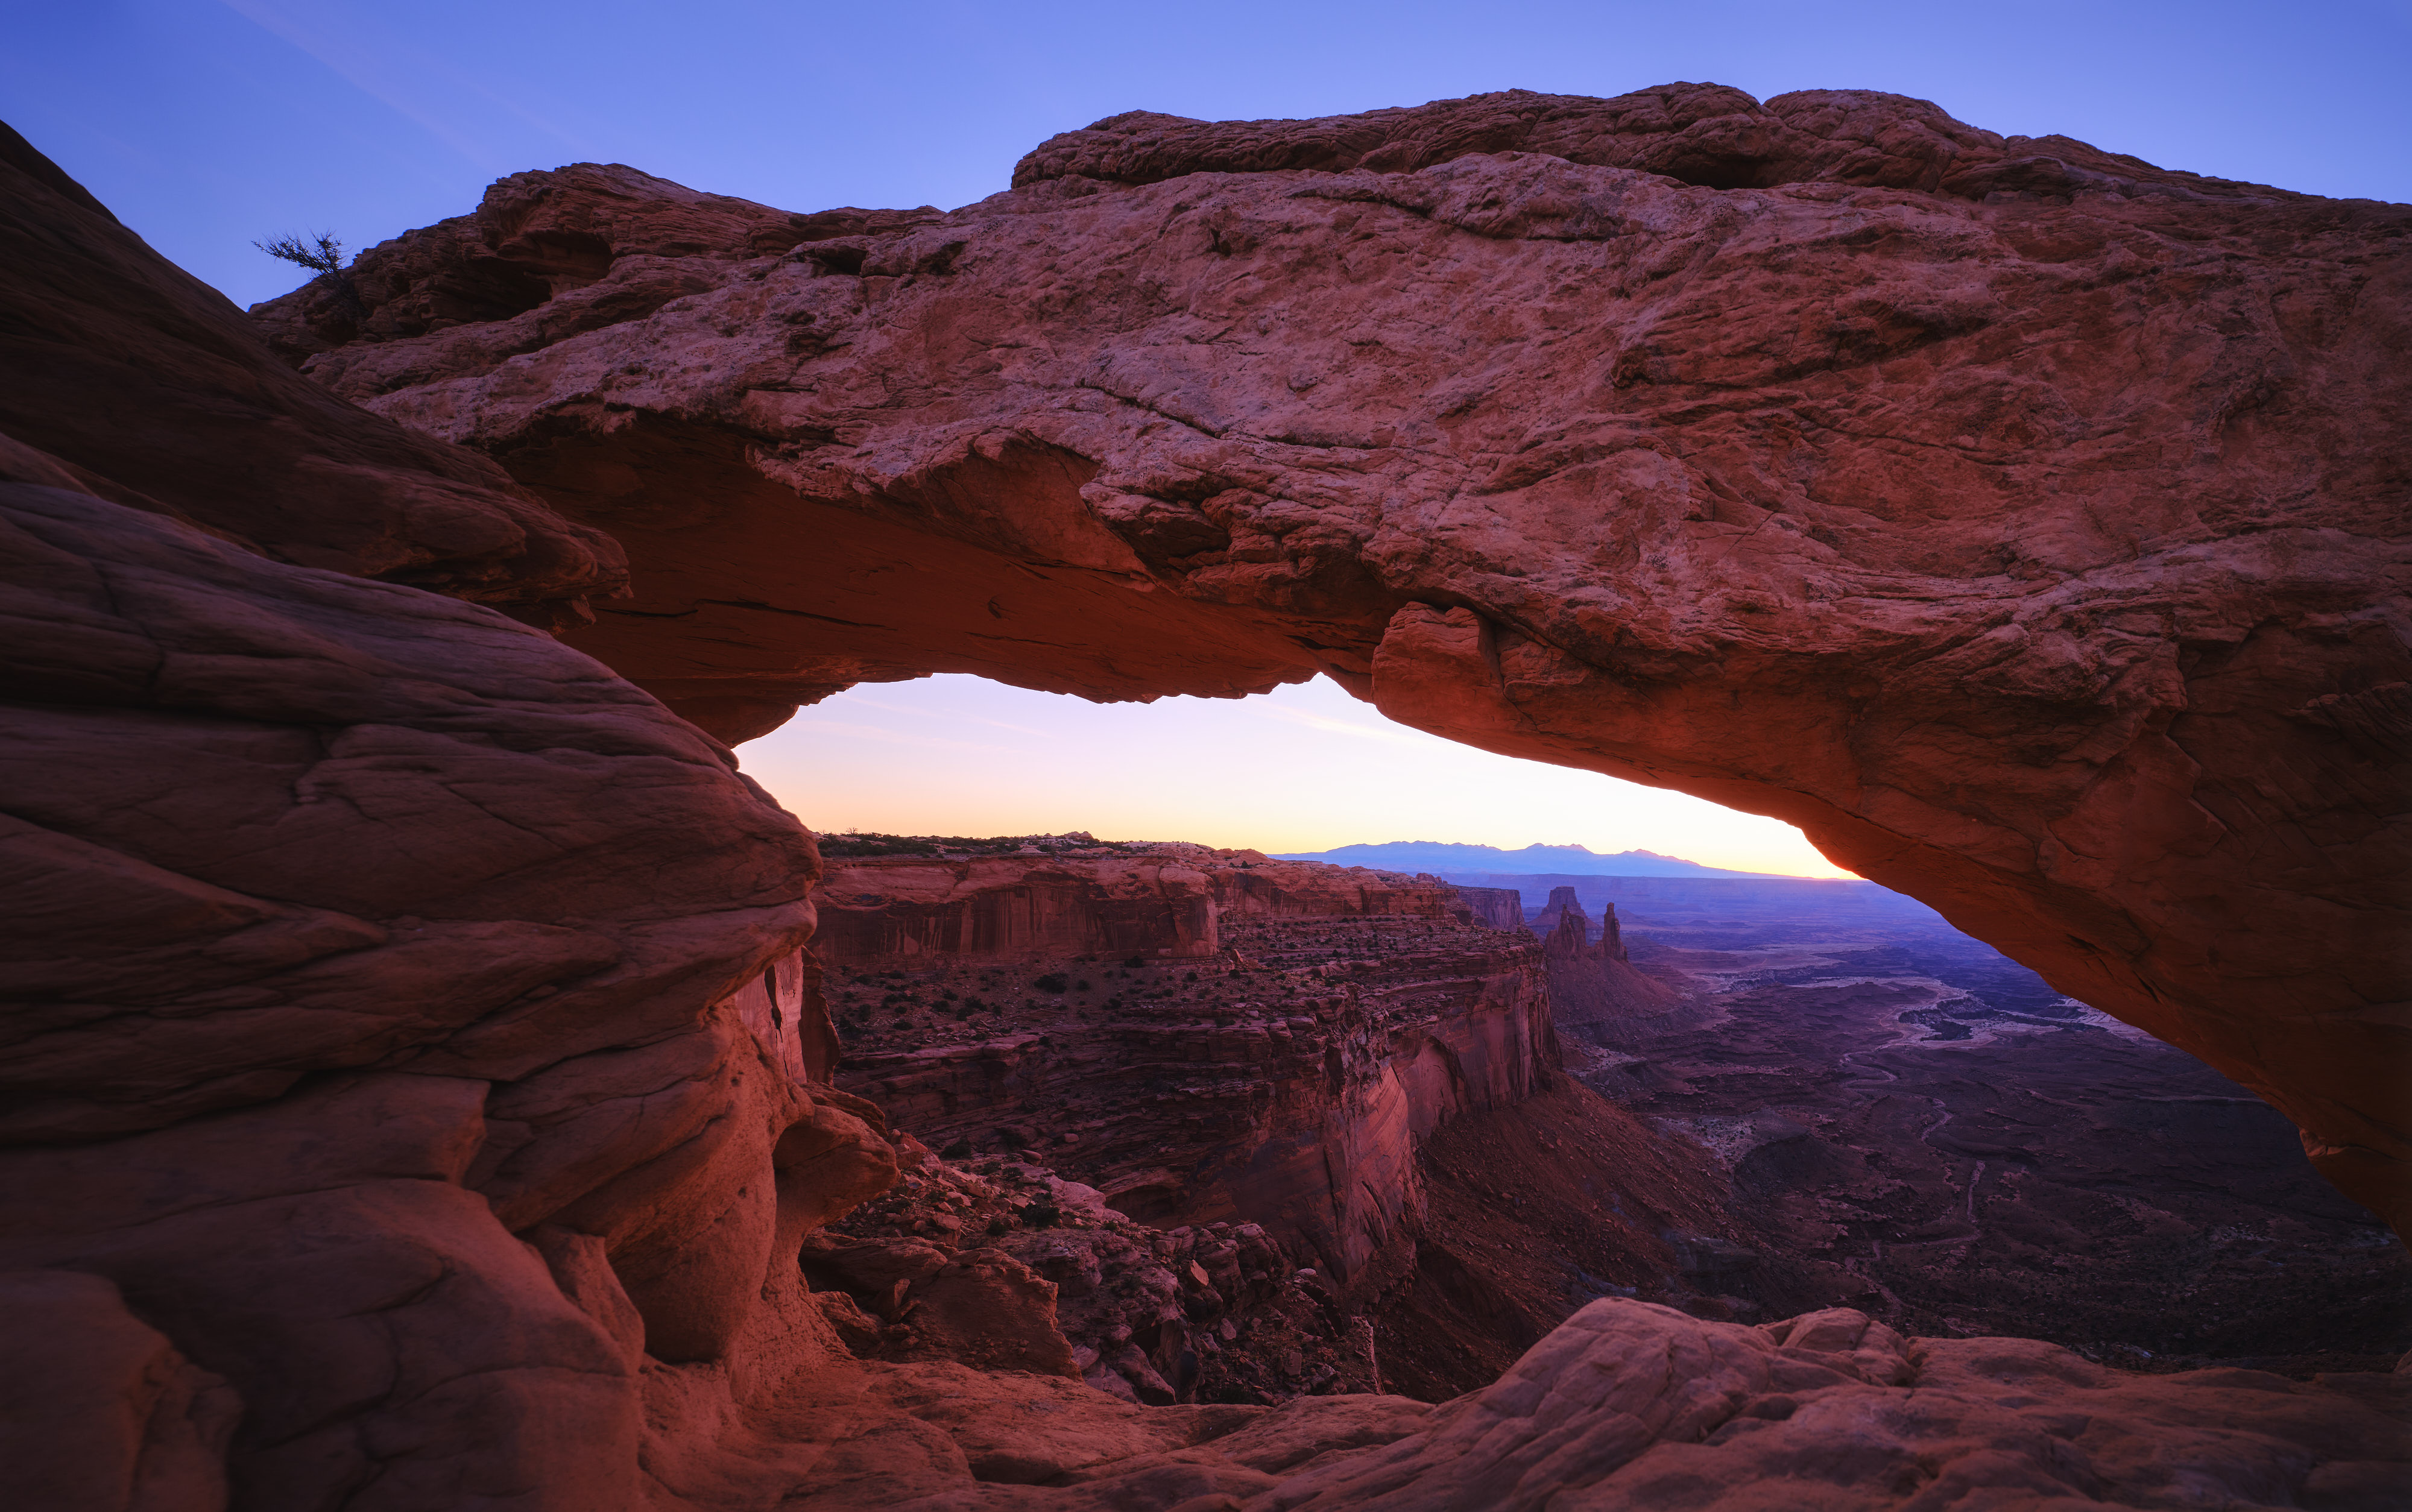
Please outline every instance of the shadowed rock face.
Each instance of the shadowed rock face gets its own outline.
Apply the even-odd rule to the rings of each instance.
[[[2403,849],[2406,456],[2372,417],[2405,412],[2409,210],[2201,180],[2057,139],[2000,139],[1896,95],[1817,91],[1755,104],[1733,90],[1684,84],[1607,101],[1508,94],[1333,121],[1213,124],[1127,116],[1046,143],[1006,193],[940,218],[810,239],[784,257],[729,240],[698,289],[635,318],[554,339],[545,305],[508,319],[335,347],[307,371],[382,414],[488,452],[566,514],[608,529],[635,561],[635,593],[571,639],[732,741],[840,684],[949,669],[1102,698],[1244,692],[1324,670],[1402,722],[1493,750],[1666,785],[1799,824],[1837,862],[1922,899],[2077,995],[2204,1058],[2290,1113],[2323,1171],[2402,1225],[2407,1216]],[[613,169],[611,225],[694,215],[689,198]],[[606,267],[581,298],[652,273],[640,256]]]
[[[5,126],[0,132],[0,429],[15,446],[0,446],[0,480],[66,484],[132,506],[174,515],[278,560],[411,584],[513,609],[535,624],[577,618],[586,595],[615,592],[625,580],[625,561],[607,534],[560,519],[488,460],[364,413],[299,378],[264,349],[251,321],[215,291],[162,260],[81,187]]]

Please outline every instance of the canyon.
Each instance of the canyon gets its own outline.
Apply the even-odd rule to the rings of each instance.
[[[1088,900],[1087,912],[1057,903],[1043,933],[952,931],[954,949],[928,950],[911,927],[853,925],[833,938],[906,947],[856,957],[831,946],[829,1000],[848,1050],[836,1085],[878,1105],[923,1147],[1084,1196],[1141,1255],[1166,1242],[1139,1233],[1242,1235],[1278,1301],[1274,1347],[1247,1311],[1218,1343],[1197,1329],[1232,1288],[1155,1287],[1184,1306],[1131,1326],[1126,1310],[1066,1324],[1094,1385],[1169,1401],[1237,1387],[1228,1355],[1251,1352],[1244,1398],[1270,1403],[1299,1393],[1301,1381],[1410,1390],[1436,1401],[1488,1383],[1588,1296],[1645,1285],[1656,1300],[1687,1300],[1674,1232],[1739,1237],[1719,1205],[1724,1186],[1697,1149],[1656,1134],[1563,1076],[1546,947],[1526,931],[1486,928],[1451,884],[1177,844],[1076,847],[1049,858],[859,857],[832,863],[819,905],[824,922],[849,909],[919,922],[939,891],[963,917],[994,917],[1039,888]],[[881,1201],[830,1231],[872,1241],[996,1248],[992,1203],[957,1212],[942,1189],[936,1200]],[[1481,1209],[1544,1198],[1508,1170],[1543,1167],[1558,1212],[1510,1257],[1494,1252],[1500,1224]],[[1084,1299],[1107,1285],[1096,1263],[1052,1255],[1037,1269]],[[1144,869],[1161,922],[1157,949],[1134,931],[1126,887]],[[1531,1158],[1463,1169],[1444,1153],[1507,1138]],[[814,1262],[843,1275],[844,1248]],[[1110,926],[1124,936],[1110,950],[1094,948]],[[866,1258],[875,1292],[890,1271]]]
[[[1913,903],[1861,885],[1596,878],[1559,888],[1623,917],[1628,954],[1657,991],[1603,1014],[1552,976],[1567,1066],[1586,1087],[1714,1154],[1754,1255],[1736,1256],[1722,1284],[1758,1306],[1847,1301],[1917,1335],[2018,1334],[2143,1370],[2233,1365],[2299,1373],[2381,1368],[2412,1346],[2412,1270],[2376,1219],[2312,1178],[2282,1117],[2206,1066],[2069,999]]]
[[[2291,1120],[2321,1174],[2402,1231],[2412,1220],[2403,979],[2404,452],[2375,417],[2403,411],[2407,210],[2199,179],[2060,139],[2002,139],[1899,95],[1671,85],[1608,101],[1511,93],[1318,122],[1204,123],[1135,112],[1042,143],[997,197],[961,210],[782,212],[591,163],[501,180],[474,213],[363,253],[347,300],[317,285],[245,316],[161,259],[21,137],[0,134],[0,664],[6,1062],[0,1064],[0,1434],[37,1505],[120,1508],[1435,1507],[1835,1505],[2391,1505],[2405,1478],[2403,1374],[2123,1370],[2039,1339],[1905,1334],[1860,1306],[1753,1304],[1702,1183],[1776,1180],[1769,1223],[1797,1238],[1895,1191],[1851,1164],[1840,1091],[1787,1082],[1777,1126],[1701,1067],[1701,1034],[1766,1031],[1803,1001],[1840,1050],[1954,1112],[1931,1167],[1883,1180],[2043,1255],[2081,1246],[2066,1167],[1983,1179],[2005,1138],[1925,1050],[1880,1041],[1912,971],[1829,938],[1732,973],[1709,941],[1612,947],[1560,903],[1547,941],[1513,931],[1522,902],[1236,856],[1059,842],[1009,864],[935,843],[898,864],[816,839],[746,777],[730,747],[849,683],[957,670],[1098,698],[1242,694],[1324,672],[1402,722],[1494,750],[1635,777],[1799,823],[1836,862],[1921,900],[2091,1007],[2196,1055]],[[1167,1086],[1086,1069],[1073,1027],[1106,1028]],[[1955,1283],[1939,1261],[1866,1272],[1915,1308]],[[2012,1009],[1933,993],[1933,1020],[1999,1039]],[[1537,1007],[1564,976],[1588,1059]],[[1066,970],[1003,974],[1079,931]],[[1674,1137],[1579,1082],[1613,1078]],[[928,1044],[879,1037],[908,998]]]

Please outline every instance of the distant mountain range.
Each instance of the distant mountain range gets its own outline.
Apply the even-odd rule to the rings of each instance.
[[[1484,845],[1414,841],[1348,845],[1319,853],[1283,853],[1276,859],[1316,861],[1407,873],[1466,873],[1509,874],[1580,874],[1672,877],[1763,877],[1778,875],[1718,869],[1641,849],[1602,856],[1581,845],[1530,845],[1515,851]]]

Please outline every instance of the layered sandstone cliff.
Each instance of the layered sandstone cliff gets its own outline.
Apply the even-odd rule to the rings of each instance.
[[[1466,907],[1472,918],[1491,928],[1510,931],[1524,928],[1526,924],[1520,893],[1516,889],[1453,885],[1453,889]]]
[[[860,917],[847,938],[897,942],[890,955],[836,958],[829,992],[849,1048],[840,1082],[967,1167],[939,1160],[814,1243],[807,1269],[841,1283],[886,1329],[860,1341],[868,1358],[909,1358],[965,1332],[947,1280],[960,1256],[1007,1255],[1061,1286],[1056,1321],[1091,1385],[1144,1401],[1280,1401],[1298,1394],[1388,1388],[1438,1401],[1484,1385],[1584,1301],[1610,1290],[1720,1311],[1685,1273],[1684,1242],[1733,1245],[1724,1177],[1696,1147],[1655,1132],[1560,1076],[1553,983],[1598,976],[1601,953],[1480,926],[1456,886],[1191,846],[1094,847],[949,862],[916,857],[839,862],[829,875],[844,888],[890,877],[949,879],[966,906],[1084,881],[1097,919],[1129,917],[1108,885],[1177,854],[1190,897],[1209,900],[1216,952],[1188,957],[1079,950],[1099,933],[1063,907],[1053,952],[969,931],[942,932],[952,950],[876,920],[927,917],[909,890],[849,895]],[[1037,1229],[1000,1182],[1042,1181]]]
[[[1379,879],[1374,873],[1186,846],[1184,866],[1152,858],[963,862],[862,860],[834,868],[824,883],[823,917],[847,912],[829,999],[850,1047],[839,1085],[875,1102],[932,1148],[977,1142],[1046,1143],[1052,1163],[1138,1219],[1160,1223],[1256,1222],[1346,1288],[1411,1262],[1399,1250],[1419,1213],[1416,1142],[1462,1109],[1517,1103],[1558,1065],[1548,995],[1535,942],[1465,924],[1453,888]],[[930,909],[919,894],[944,892],[960,919],[993,914],[1043,890],[1060,897],[1050,930],[1008,940],[970,929],[919,929]],[[1133,899],[1116,892],[1139,891],[1169,944],[1150,950],[1130,920]],[[894,944],[882,955],[851,954],[847,941]]]
[[[1006,853],[853,854],[832,862],[820,888],[822,917],[816,953],[833,964],[907,957],[973,956],[1022,960],[1089,953],[1172,958],[1212,957],[1221,949],[1221,920],[1338,915],[1455,917],[1466,911],[1452,888],[1363,869],[1272,860],[1256,850],[1221,850],[1181,843],[1091,844]]]
[[[35,1439],[81,1443],[81,1417],[148,1378],[184,1382],[155,1410],[196,1415],[156,1491],[164,1506],[257,1505],[447,1505],[461,1484],[545,1484],[558,1504],[619,1505],[636,1476],[644,1418],[704,1396],[730,1411],[769,1378],[730,1385],[734,1358],[777,1375],[824,1346],[779,1334],[760,1299],[795,1286],[793,1253],[805,1229],[880,1189],[894,1163],[868,1106],[798,1079],[821,1047],[795,954],[811,931],[812,842],[706,739],[588,659],[492,611],[423,592],[266,562],[174,521],[67,488],[5,486],[5,584],[8,912],[0,932],[9,1050],[0,1087],[0,1267],[10,1272],[8,1343],[68,1371],[30,1420]],[[477,1422],[545,1422],[544,1432],[465,1433]],[[91,1329],[144,1344],[93,1354]]]

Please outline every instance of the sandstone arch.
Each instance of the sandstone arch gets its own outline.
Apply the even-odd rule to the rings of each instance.
[[[20,139],[0,133],[0,869],[14,906],[0,914],[0,1301],[17,1471],[43,1491],[202,1505],[758,1507],[806,1479],[887,1505],[901,1484],[955,1497],[974,1472],[925,1402],[876,1402],[782,1254],[893,1174],[876,1109],[817,1084],[828,1049],[807,1022],[814,843],[702,738],[593,659],[475,606],[557,627],[733,741],[844,682],[961,668],[1099,697],[1239,692],[1323,668],[1429,728],[1797,815],[1849,862],[1920,892],[2096,1000],[2246,1076],[2328,1142],[2327,1169],[2403,1222],[2392,948],[2400,897],[2402,448],[2366,418],[2401,413],[2405,212],[2186,179],[2066,142],[2004,143],[1905,100],[1822,93],[1769,102],[1684,85],[1609,103],[1512,95],[1350,121],[1214,126],[1133,116],[1048,144],[1010,194],[963,212],[782,213],[592,166],[504,181],[477,213],[376,249],[365,320],[338,329],[303,294],[262,317],[311,384]],[[1300,1444],[1402,1442],[1383,1461],[1318,1461],[1317,1505],[1369,1505],[1419,1477],[1455,1506],[1453,1428],[1629,1355],[1684,1358],[1726,1397],[1811,1385],[1879,1408],[1912,1361],[1858,1314],[1816,1314],[1772,1334],[1593,1312],[1520,1378],[1418,1437],[1418,1412],[1328,1419]],[[2112,1483],[2216,1421],[2255,1421],[2269,1476],[2394,1439],[2386,1418],[2331,1389],[2117,1382],[2040,1344],[1963,1340],[1924,1377],[1971,1401],[1967,1443],[1997,1443],[2005,1385],[2051,1408],[2077,1373]],[[1184,1419],[1099,1410],[1060,1382],[1047,1401],[1155,1491],[1177,1484]],[[1298,290],[1275,362],[1246,344],[1274,284]],[[1665,1401],[1584,1400],[1611,1437]],[[2329,1493],[2392,1473],[2375,1461],[2320,1467]],[[1274,1477],[1227,1461],[1192,1483],[1264,1490]],[[1530,1435],[1483,1438],[1522,1476]]]
[[[1328,121],[1217,124],[1126,115],[1042,145],[1005,193],[952,213],[832,212],[782,256],[761,254],[802,219],[592,165],[504,182],[477,214],[371,254],[372,338],[348,340],[301,295],[261,313],[317,379],[379,413],[485,452],[558,509],[625,548],[635,591],[567,638],[732,741],[839,685],[949,669],[1099,698],[1241,693],[1323,670],[1401,721],[1488,748],[1666,785],[1799,824],[1838,862],[1922,899],[2077,995],[2205,1058],[2287,1111],[2332,1181],[2405,1223],[2412,1023],[2405,1007],[2405,450],[2384,416],[2405,414],[2406,211],[2169,173],[2061,139],[2001,139],[1896,95],[1814,91],[1760,103],[1716,86],[1673,85],[1609,102],[1513,94]],[[551,226],[605,239],[617,257],[524,315],[447,325],[398,315]]]

